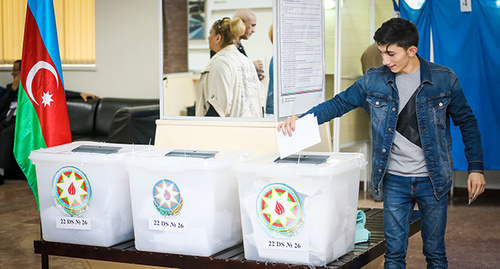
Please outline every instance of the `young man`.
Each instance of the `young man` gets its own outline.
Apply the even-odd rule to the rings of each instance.
[[[372,173],[375,192],[379,193],[382,180],[384,209],[384,230],[386,241],[385,268],[405,268],[405,259],[409,234],[409,221],[416,202],[421,215],[422,225],[423,252],[429,268],[447,268],[447,262],[444,239],[446,226],[448,193],[452,184],[452,172],[453,166],[451,149],[450,118],[460,127],[469,168],[468,188],[469,198],[473,201],[484,192],[486,183],[483,174],[483,156],[481,140],[476,118],[467,102],[454,72],[448,68],[429,62],[417,55],[418,37],[417,29],[410,21],[399,18],[393,18],[382,25],[373,35],[383,59],[383,66],[370,69],[348,89],[329,100],[313,108],[304,114],[315,113],[320,124],[340,116],[357,107],[363,107],[370,116],[373,142]],[[277,128],[290,135],[295,129],[296,116],[291,116]]]

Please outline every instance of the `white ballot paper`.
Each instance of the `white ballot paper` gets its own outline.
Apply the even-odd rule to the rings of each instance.
[[[319,133],[319,129],[317,121],[317,117],[312,114],[309,114],[295,121],[295,130],[290,138],[289,134],[284,135],[282,130],[276,132],[278,146],[280,154],[280,158],[285,158],[297,152],[312,146],[322,141]]]

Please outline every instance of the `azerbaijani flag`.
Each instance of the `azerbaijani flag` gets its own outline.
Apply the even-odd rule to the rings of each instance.
[[[19,89],[15,131],[14,154],[19,165],[26,177],[38,204],[38,193],[35,167],[28,158],[32,150],[54,146],[71,142],[71,136],[64,89],[53,3],[52,0],[28,0],[21,66],[21,79]]]

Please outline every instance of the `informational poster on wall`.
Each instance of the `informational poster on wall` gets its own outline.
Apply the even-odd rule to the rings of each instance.
[[[323,101],[325,97],[324,30],[324,21],[323,0],[275,0],[275,24],[279,24],[275,31],[275,42],[280,45],[275,46],[275,66],[277,78],[274,91],[279,93],[275,99],[278,103],[278,114],[279,118],[300,114]]]

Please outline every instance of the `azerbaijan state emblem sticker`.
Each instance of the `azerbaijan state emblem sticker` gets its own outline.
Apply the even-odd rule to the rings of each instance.
[[[260,222],[265,229],[271,236],[280,235],[288,237],[294,236],[298,232],[302,225],[304,218],[302,203],[297,193],[294,189],[287,185],[279,183],[274,183],[264,187],[259,194],[257,198],[257,212]]]
[[[57,207],[58,207],[64,212],[73,217],[78,216],[85,212],[89,207],[92,196],[92,191],[90,183],[83,171],[75,167],[69,166],[61,168],[57,171],[53,178],[53,196]]]
[[[155,207],[160,214],[166,217],[175,216],[179,213],[182,208],[183,204],[183,199],[180,191],[177,185],[172,180],[164,179],[159,181],[154,185],[153,190],[153,202]]]

